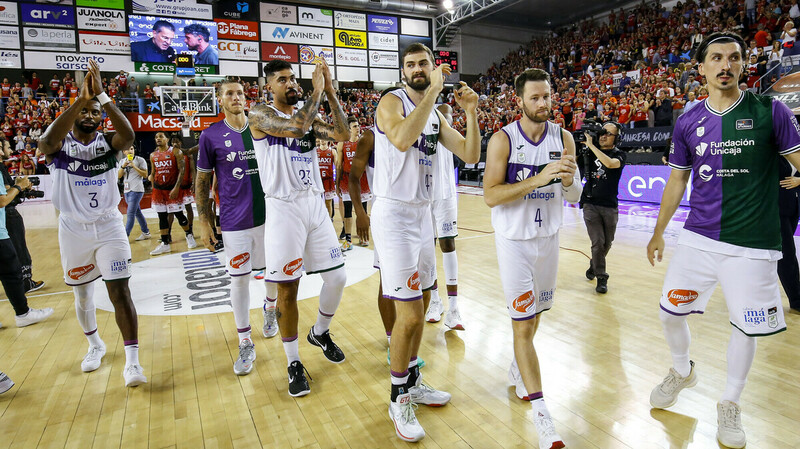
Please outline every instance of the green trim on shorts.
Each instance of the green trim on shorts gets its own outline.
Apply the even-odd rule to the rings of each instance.
[[[459,236],[457,234],[453,236],[441,237],[437,237],[435,238],[441,240],[446,239],[454,239]]]
[[[331,271],[339,268],[344,267],[344,263],[334,267],[322,270],[314,271],[306,271],[306,274],[317,274]]]
[[[102,279],[104,283],[105,282],[109,282],[123,280],[128,280],[132,277],[130,276],[127,277],[114,279],[108,279],[108,280],[104,278]]]
[[[786,329],[788,328],[784,327],[783,328],[770,333],[760,334],[751,334],[746,332],[737,326],[732,322],[730,322],[731,325],[749,337],[761,337],[774,335],[781,332],[788,330]]]

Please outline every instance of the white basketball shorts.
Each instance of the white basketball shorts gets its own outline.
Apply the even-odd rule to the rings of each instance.
[[[264,244],[265,224],[257,227],[238,231],[223,231],[224,250],[226,258],[226,269],[231,276],[240,276],[250,274],[252,270],[261,270],[265,268],[265,253]]]
[[[519,321],[527,320],[542,312],[551,308],[553,304],[557,277],[559,240],[557,234],[547,237],[534,238],[525,240],[512,240],[504,238],[500,234],[495,233],[497,256],[501,280],[509,314],[512,320]]]
[[[119,211],[115,210],[92,223],[82,223],[74,220],[61,213],[59,217],[59,225],[58,234],[62,265],[65,283],[71,286],[77,286],[91,282],[102,276],[105,281],[130,278],[131,251],[124,225]]]
[[[432,217],[436,238],[455,238],[458,234],[457,226],[458,204],[458,200],[456,196],[450,198],[432,201]]]

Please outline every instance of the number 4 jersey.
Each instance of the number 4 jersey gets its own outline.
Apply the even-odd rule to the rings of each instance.
[[[497,233],[510,240],[525,240],[533,238],[552,236],[557,233],[562,223],[563,213],[563,198],[560,180],[555,180],[544,186],[535,189],[520,199],[492,208],[492,224]],[[561,159],[564,146],[561,128],[552,122],[545,122],[546,129],[538,142],[531,141],[522,129],[518,120],[502,128],[509,140],[509,153],[506,172],[505,184],[514,184],[536,175],[548,164]],[[573,182],[580,186],[579,173],[576,171]]]
[[[102,134],[97,133],[94,139],[87,146],[80,142],[70,132],[63,141],[61,150],[56,153],[48,166],[53,178],[53,187],[52,202],[61,214],[81,223],[90,223],[116,210],[121,199],[117,186],[117,157],[121,152],[113,150]]]

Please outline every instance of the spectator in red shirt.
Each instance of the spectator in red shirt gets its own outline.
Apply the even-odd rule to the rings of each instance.
[[[53,74],[53,78],[50,80],[49,85],[50,92],[51,96],[56,96],[59,89],[61,85],[61,80],[59,79],[57,74]]]
[[[11,85],[9,82],[8,78],[4,78],[2,84],[0,84],[0,93],[2,97],[10,97],[11,93]]]
[[[42,85],[41,79],[38,76],[37,72],[33,72],[31,76],[31,79],[29,84],[34,93],[38,93],[39,90]]]

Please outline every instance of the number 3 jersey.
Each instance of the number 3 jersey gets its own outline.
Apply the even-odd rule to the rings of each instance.
[[[269,135],[262,139],[253,139],[257,162],[264,194],[266,198],[274,198],[286,201],[311,194],[320,195],[324,192],[318,163],[316,139],[313,132],[310,128],[302,138],[277,137]],[[292,117],[269,105],[280,117],[287,118]]]
[[[113,150],[102,134],[97,133],[94,139],[87,146],[80,142],[70,132],[63,141],[61,150],[56,153],[48,166],[53,178],[53,189],[52,200],[55,207],[62,214],[80,223],[90,223],[116,210],[121,199],[117,186],[117,155],[123,153]]]
[[[510,240],[524,240],[534,238],[551,236],[557,233],[562,223],[563,213],[563,202],[561,181],[557,179],[545,186],[534,189],[522,198],[492,208],[492,224],[497,233]],[[508,136],[509,146],[505,184],[513,184],[537,175],[547,164],[560,160],[564,147],[561,127],[551,122],[545,122],[545,131],[538,142],[531,141],[523,131],[519,121],[515,121],[501,129]],[[577,170],[572,181],[580,186]]]

